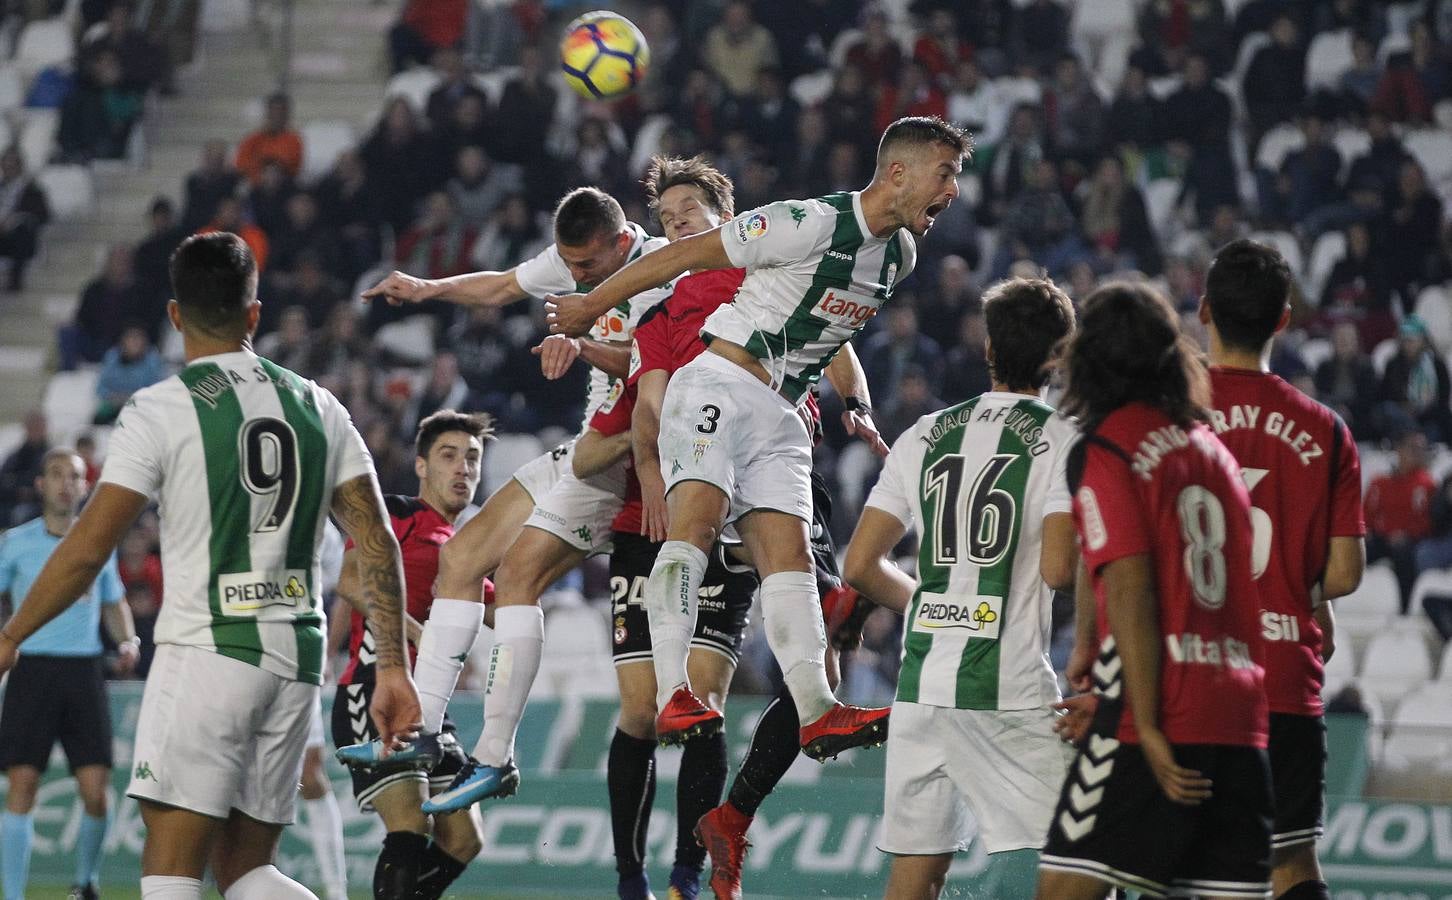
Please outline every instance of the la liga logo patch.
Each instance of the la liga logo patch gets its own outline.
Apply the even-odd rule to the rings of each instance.
[[[764,236],[769,231],[769,220],[763,213],[756,213],[737,220],[736,229],[739,242],[745,243]]]

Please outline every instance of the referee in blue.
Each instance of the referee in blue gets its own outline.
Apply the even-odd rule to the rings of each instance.
[[[135,667],[139,646],[114,555],[81,599],[19,646],[19,659],[6,686],[0,714],[0,766],[8,776],[5,810],[0,825],[0,864],[4,900],[20,900],[24,895],[34,834],[32,808],[55,741],[61,741],[85,811],[76,841],[75,883],[70,898],[96,898],[101,850],[107,827],[107,790],[112,766],[112,735],[99,630],[101,619],[119,648],[118,668],[123,674]],[[50,555],[74,522],[89,488],[84,460],[69,448],[55,448],[46,453],[36,485],[43,515],[0,535],[0,595],[8,595],[12,605],[24,597]],[[0,626],[0,641],[12,640]]]

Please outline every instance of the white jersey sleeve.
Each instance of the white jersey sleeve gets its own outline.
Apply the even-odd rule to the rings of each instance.
[[[1067,463],[1070,452],[1077,440],[1077,429],[1072,420],[1060,414],[1056,414],[1048,420],[1045,430],[1052,436],[1055,457],[1043,511],[1044,518],[1054,514],[1067,513],[1072,512],[1072,499],[1067,480]]]
[[[796,202],[784,201],[769,204],[739,215],[722,226],[721,235],[727,256],[734,267],[753,270],[787,265],[804,261],[824,248],[830,241],[837,218],[837,211],[816,202]]]
[[[917,516],[914,509],[917,492],[917,474],[921,466],[923,442],[917,438],[917,426],[902,434],[894,444],[889,455],[884,462],[881,474],[877,483],[869,494],[866,505],[889,513],[910,528],[915,527]]]
[[[163,483],[165,466],[166,443],[164,437],[167,432],[166,424],[155,417],[161,405],[144,403],[145,395],[139,392],[127,402],[120,414],[108,443],[107,454],[99,481],[109,483],[138,492],[154,502]]]
[[[515,277],[522,291],[533,297],[541,298],[547,295],[569,294],[575,291],[576,283],[555,245],[551,244],[534,257],[521,263],[515,267]]]
[[[375,473],[374,463],[363,439],[356,429],[348,412],[332,393],[310,381],[310,386],[316,395],[328,441],[328,446],[334,457],[334,488],[355,478]]]

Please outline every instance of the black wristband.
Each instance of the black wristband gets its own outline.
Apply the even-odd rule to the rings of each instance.
[[[871,410],[870,405],[856,396],[847,396],[843,401],[846,409],[851,412],[858,412],[870,414]]]

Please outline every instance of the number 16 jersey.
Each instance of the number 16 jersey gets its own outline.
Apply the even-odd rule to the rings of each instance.
[[[1065,477],[1065,459],[1078,434],[1071,423],[1038,400],[1021,394],[990,392],[951,408],[923,417],[897,440],[866,503],[919,530],[918,585],[907,609],[897,700],[959,709],[1014,710],[1041,708],[1060,699],[1048,653],[1051,594],[1040,573],[1043,518],[1071,510]]]
[[[159,503],[164,598],[155,631],[155,643],[196,646],[244,662],[291,680],[321,684],[324,628],[317,552],[335,486],[373,471],[372,461],[342,404],[318,385],[245,350],[197,359],[175,376],[137,392],[124,408],[113,433],[100,480],[141,493]]]

